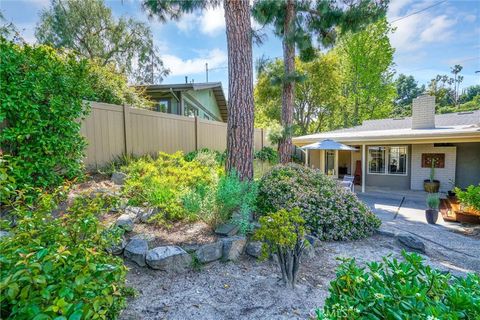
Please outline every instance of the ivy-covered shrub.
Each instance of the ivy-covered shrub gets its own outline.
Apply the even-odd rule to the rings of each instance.
[[[467,208],[470,207],[478,211],[480,211],[480,184],[477,186],[471,185],[467,187],[465,191],[458,188],[455,189],[456,195],[462,205]]]
[[[88,81],[88,64],[86,60],[78,59],[73,54],[60,54],[48,46],[17,45],[0,38],[0,81],[2,88],[0,92],[0,121],[5,126],[0,132],[0,143],[3,153],[9,156],[8,163],[2,161],[1,171],[6,171],[15,181],[17,189],[23,190],[35,187],[45,188],[60,185],[64,179],[72,179],[82,174],[82,159],[86,142],[80,134],[80,121],[88,112],[88,105],[82,100],[92,93]]]
[[[358,199],[355,194],[341,187],[337,182],[326,176],[318,170],[291,163],[287,165],[277,165],[260,180],[257,204],[259,214],[266,214],[283,209],[290,210],[297,207],[300,209],[308,230],[322,240],[347,240],[364,238],[372,234],[380,225],[380,221],[363,202]]]
[[[330,283],[329,296],[326,300],[323,310],[317,310],[318,320],[387,319],[480,319],[480,277],[475,274],[469,274],[464,278],[457,278],[424,265],[420,256],[403,252],[405,262],[400,262],[395,259],[384,258],[382,262],[371,262],[367,264],[368,268],[356,266],[355,260],[347,259],[338,267],[335,280]]]
[[[120,234],[116,230],[104,229],[99,223],[97,215],[108,207],[103,199],[76,198],[60,217],[54,218],[51,213],[57,202],[53,195],[41,195],[35,207],[17,207],[15,213],[19,217],[17,226],[10,230],[11,236],[0,238],[0,318],[5,319],[115,319],[125,304],[125,295],[130,292],[125,286],[126,269],[122,260],[107,253],[106,249],[119,239]]]
[[[132,161],[128,166],[121,168],[128,176],[123,189],[124,195],[129,198],[129,204],[134,205],[146,205],[160,209],[158,214],[153,217],[153,221],[160,223],[167,221],[174,221],[186,219],[195,220],[198,218],[185,209],[182,202],[182,198],[189,190],[194,189],[200,186],[207,187],[213,184],[218,177],[218,168],[212,168],[204,166],[199,161],[185,161],[182,151],[174,154],[159,153],[158,158],[145,157]]]

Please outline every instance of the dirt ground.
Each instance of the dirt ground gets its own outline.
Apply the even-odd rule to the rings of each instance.
[[[271,261],[261,262],[245,255],[239,262],[216,262],[203,266],[200,271],[192,271],[182,274],[170,274],[145,268],[141,268],[129,263],[128,285],[138,290],[138,296],[129,300],[128,306],[121,315],[122,320],[144,319],[146,320],[161,319],[308,319],[314,317],[316,308],[321,307],[328,294],[329,283],[335,276],[335,269],[340,262],[335,257],[355,257],[359,263],[375,260],[380,260],[382,256],[390,254],[394,257],[400,257],[402,247],[391,237],[376,235],[368,239],[354,242],[325,242],[315,249],[315,257],[304,260],[300,270],[298,286],[295,290],[286,289],[278,280],[276,265]],[[439,252],[426,252],[426,264],[461,275],[465,270],[462,266],[450,261],[443,261]]]

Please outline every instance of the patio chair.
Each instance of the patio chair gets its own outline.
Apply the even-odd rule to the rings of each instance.
[[[346,175],[343,177],[343,181],[340,182],[343,187],[353,192],[354,192],[354,176]]]

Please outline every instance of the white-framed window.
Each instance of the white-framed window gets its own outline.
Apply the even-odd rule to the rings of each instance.
[[[170,99],[159,99],[156,104],[155,109],[156,111],[166,113],[170,113]]]
[[[198,109],[192,105],[188,103],[186,103],[185,110],[185,116],[192,117],[198,116]]]
[[[396,175],[407,175],[407,166],[408,146],[368,146],[368,173],[371,174]]]

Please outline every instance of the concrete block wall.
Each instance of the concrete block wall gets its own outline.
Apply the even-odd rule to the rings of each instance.
[[[445,168],[435,168],[435,179],[440,181],[440,191],[445,192],[451,189],[451,181],[455,181],[456,159],[456,146],[440,147],[436,147],[432,144],[412,144],[411,169],[411,190],[423,190],[423,183],[425,179],[429,179],[430,173],[430,168],[421,168],[422,153],[445,153]]]
[[[412,107],[412,129],[430,129],[435,127],[435,97],[427,95],[423,95],[413,99]]]

